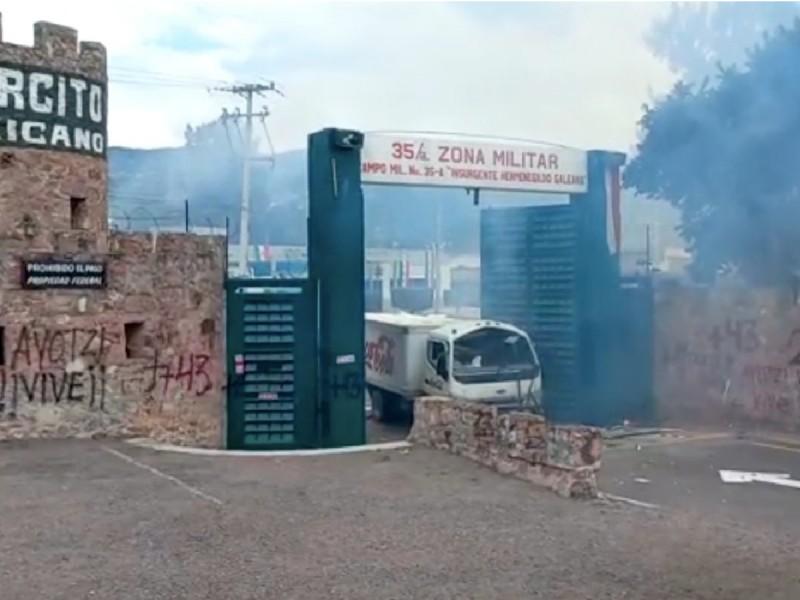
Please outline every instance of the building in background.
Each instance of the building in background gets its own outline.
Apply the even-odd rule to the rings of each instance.
[[[433,251],[429,249],[365,248],[365,271],[369,310],[383,310],[400,309],[419,312],[432,310],[436,268]],[[480,257],[476,254],[451,254],[444,251],[441,255],[441,277],[445,312],[458,312],[462,309],[479,307],[480,291]],[[290,278],[307,276],[307,254],[305,246],[251,245],[249,251],[251,276],[260,277]],[[228,250],[228,271],[231,276],[238,275],[239,246],[231,243]]]

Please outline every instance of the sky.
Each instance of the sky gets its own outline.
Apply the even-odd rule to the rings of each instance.
[[[231,81],[258,82],[274,80],[286,96],[260,97],[256,106],[270,105],[269,132],[276,151],[304,148],[307,133],[329,126],[374,130],[442,131],[525,138],[579,147],[630,151],[636,140],[636,125],[644,103],[668,90],[677,76],[645,46],[644,35],[654,20],[668,12],[666,4],[547,3],[347,3],[269,2],[254,0],[138,0],[131,2],[40,0],[25,2],[2,0],[3,40],[32,45],[34,21],[45,20],[77,28],[81,40],[104,42],[110,55],[109,144],[146,148],[182,144],[185,126],[214,120],[224,109],[244,108],[241,98],[212,89]]]

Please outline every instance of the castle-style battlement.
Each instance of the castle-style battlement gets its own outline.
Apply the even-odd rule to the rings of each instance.
[[[77,30],[66,26],[42,21],[34,24],[34,45],[30,46],[9,43],[3,41],[2,26],[2,14],[0,14],[0,61],[5,61],[51,68],[56,71],[74,72],[95,79],[106,80],[106,50],[102,44],[95,42],[79,42]]]
[[[78,41],[78,32],[72,28],[47,22],[39,22],[34,25],[34,45],[24,45],[2,42],[2,18],[0,14],[0,166],[0,239],[30,251],[63,252],[82,250],[104,251],[107,227],[107,85],[106,52],[103,44]]]

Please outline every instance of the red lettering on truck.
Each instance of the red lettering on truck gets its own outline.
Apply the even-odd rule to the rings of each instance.
[[[365,360],[367,368],[381,374],[389,375],[393,374],[394,362],[394,357],[393,352],[395,344],[393,340],[385,335],[381,335],[377,341],[367,341],[365,347]]]

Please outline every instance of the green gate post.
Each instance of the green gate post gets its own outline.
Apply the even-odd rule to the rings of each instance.
[[[317,404],[318,415],[317,432],[320,446],[331,447],[364,444],[366,439],[365,422],[364,319],[364,213],[360,165],[360,149],[363,144],[363,134],[352,130],[327,129],[309,135],[308,152],[309,209],[308,234],[309,277],[317,286],[318,393]]]
[[[619,335],[615,328],[618,317],[620,264],[619,256],[611,253],[608,244],[608,196],[606,186],[606,170],[621,167],[625,160],[623,153],[594,150],[587,153],[588,188],[586,193],[570,196],[578,211],[578,268],[577,297],[579,320],[578,342],[580,371],[579,394],[581,422],[602,425],[615,420],[620,391],[617,385]]]

